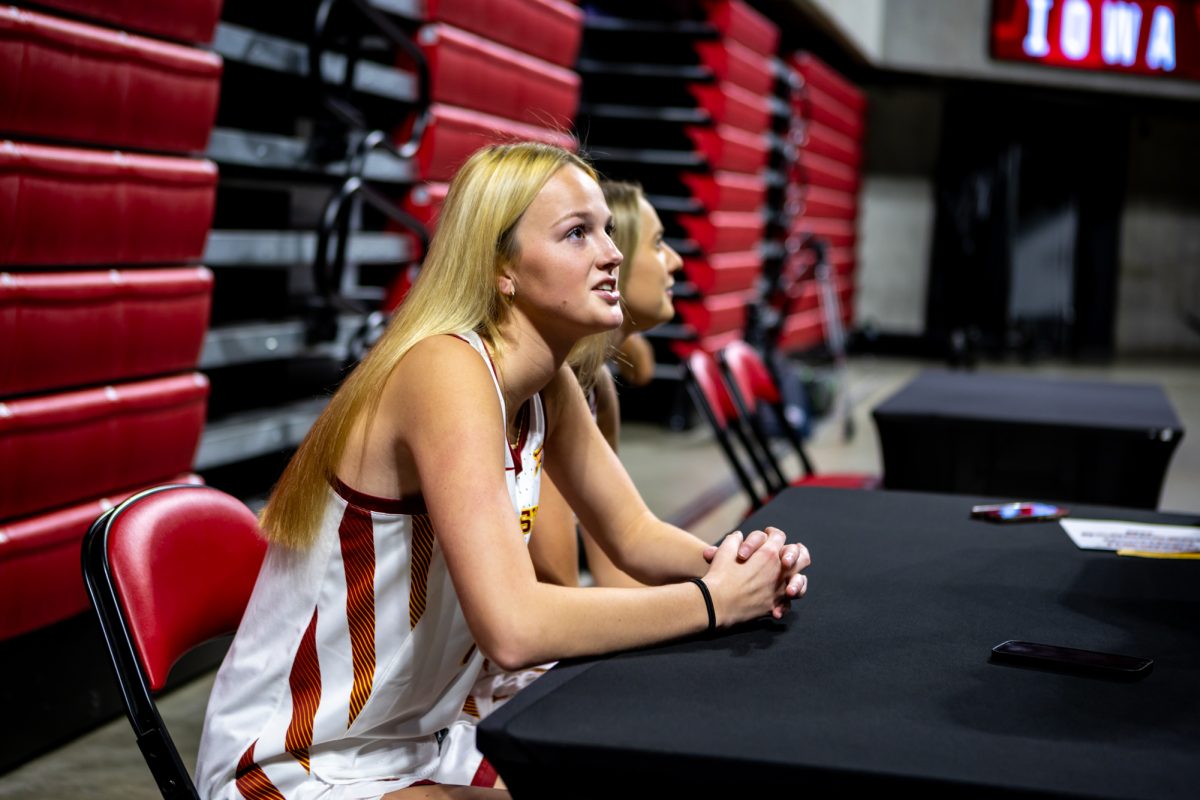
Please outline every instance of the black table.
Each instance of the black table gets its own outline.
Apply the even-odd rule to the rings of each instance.
[[[997,374],[925,371],[873,411],[883,454],[885,487],[897,489],[999,495],[1022,499],[1059,500],[1156,509],[1169,459],[1185,431],[1163,391],[1155,385],[1063,380]]]
[[[803,488],[787,490],[749,520],[748,526],[776,522],[807,543],[813,554],[810,595],[782,622],[765,621],[710,639],[699,638],[604,658],[559,665],[482,723],[478,743],[518,797],[611,797],[654,790],[666,798],[719,790],[740,798],[778,787],[802,797],[832,790],[892,791],[908,787],[932,795],[1071,794],[1086,797],[1197,797],[1200,777],[1200,562],[1130,558],[1076,549],[1056,522],[999,526],[966,518],[973,497]],[[1154,671],[1138,682],[1121,682],[989,664],[990,647],[1011,638],[1154,657]],[[1200,517],[1079,506],[1075,515],[1194,524]]]

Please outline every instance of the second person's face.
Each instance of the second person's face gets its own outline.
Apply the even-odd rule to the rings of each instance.
[[[623,299],[625,307],[635,330],[644,330],[673,319],[674,314],[671,289],[674,284],[673,274],[682,267],[682,258],[663,239],[663,226],[655,210],[644,198],[640,198],[640,234],[636,251],[627,258],[621,270],[627,273],[624,277]]]

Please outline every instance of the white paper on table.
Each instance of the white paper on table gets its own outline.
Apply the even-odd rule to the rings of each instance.
[[[1077,547],[1085,549],[1117,551],[1129,549],[1142,552],[1163,553],[1177,553],[1200,552],[1200,527],[1129,522],[1125,521],[1064,518],[1059,522]]]

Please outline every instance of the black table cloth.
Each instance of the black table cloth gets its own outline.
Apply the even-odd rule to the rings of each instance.
[[[927,795],[1024,793],[1094,797],[1196,797],[1200,776],[1200,561],[1131,558],[1076,549],[1057,523],[995,524],[967,519],[970,506],[987,498],[892,492],[790,488],[754,516],[745,527],[774,523],[811,547],[810,593],[783,622],[762,621],[712,638],[698,638],[603,658],[559,665],[482,723],[478,743],[518,797],[619,797],[622,792],[726,791],[740,797],[780,788],[796,792],[914,788]],[[990,647],[1011,638],[1152,657],[1155,669],[1140,681],[1122,682],[989,664]],[[1200,518],[1132,510],[1078,507],[1075,516],[1196,524]]]
[[[1185,431],[1160,386],[1052,379],[999,374],[926,371],[874,410],[884,463],[884,486],[898,489],[1002,495],[1018,499],[1036,499],[1156,508],[1170,457]]]

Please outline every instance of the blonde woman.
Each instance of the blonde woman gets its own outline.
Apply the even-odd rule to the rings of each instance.
[[[197,770],[202,797],[375,798],[505,796],[495,789],[472,787],[482,776],[471,723],[457,721],[485,655],[505,669],[649,644],[774,613],[805,592],[807,553],[773,530],[748,558],[737,557],[742,537],[730,537],[717,549],[652,517],[593,422],[566,358],[602,357],[603,334],[622,323],[615,275],[621,256],[608,235],[610,216],[591,167],[571,153],[544,145],[518,144],[485,148],[470,158],[453,181],[420,278],[385,334],[332,399],[285,471],[261,517],[270,546],[246,615],[217,677],[205,722]],[[581,590],[538,582],[525,544],[536,515],[543,467],[621,568],[652,587],[636,589]]]

